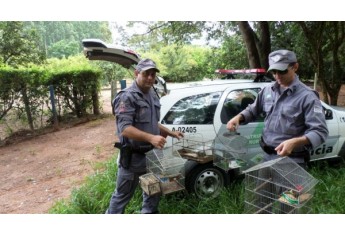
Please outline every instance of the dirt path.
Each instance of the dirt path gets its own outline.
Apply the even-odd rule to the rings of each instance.
[[[0,213],[47,213],[56,200],[69,197],[72,189],[79,186],[87,176],[93,173],[93,167],[95,162],[103,162],[109,159],[114,152],[112,145],[115,139],[114,117],[110,115],[111,111],[110,102],[110,91],[102,91],[104,108],[104,113],[110,114],[106,118],[89,122],[70,128],[43,135],[21,142],[4,147],[0,147],[0,171],[1,175],[0,186]]]

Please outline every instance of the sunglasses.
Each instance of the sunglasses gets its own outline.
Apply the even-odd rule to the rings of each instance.
[[[288,73],[288,69],[282,71],[276,70],[271,70],[271,73],[275,75],[275,74],[284,75]]]
[[[293,63],[289,64],[289,65],[287,69],[282,71],[280,70],[272,70],[270,71],[273,75],[280,74],[278,75],[283,75],[287,74],[289,69],[294,67],[294,64],[296,63]]]

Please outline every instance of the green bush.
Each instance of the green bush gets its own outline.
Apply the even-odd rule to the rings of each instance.
[[[102,72],[96,67],[91,66],[85,58],[77,57],[61,60],[49,60],[48,64],[44,66],[36,66],[16,68],[5,66],[0,67],[0,120],[10,128],[11,121],[15,121],[22,120],[32,130],[47,126],[50,123],[46,123],[53,115],[53,110],[50,97],[50,86],[54,87],[56,109],[58,117],[62,117],[66,114],[71,113],[79,118],[92,113],[96,115],[100,115],[100,108],[98,95],[101,87]]]

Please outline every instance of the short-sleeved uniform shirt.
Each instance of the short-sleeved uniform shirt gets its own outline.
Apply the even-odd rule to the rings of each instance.
[[[276,147],[282,142],[288,139],[305,135],[309,140],[311,145],[306,148],[314,148],[322,144],[326,139],[328,135],[328,131],[322,106],[317,91],[313,90],[301,82],[300,81],[296,74],[294,81],[288,88],[281,92],[278,82],[271,86],[266,87],[259,93],[257,98],[254,103],[250,105],[242,113],[246,123],[252,121],[261,114],[265,115],[263,134],[263,138],[267,145],[274,147]],[[296,152],[302,151],[305,147],[300,147],[293,150]]]
[[[133,126],[142,131],[156,135],[160,134],[158,123],[160,118],[160,102],[158,97],[152,88],[147,94],[142,92],[134,81],[131,86],[119,92],[115,98],[113,105],[116,118],[117,131],[122,144],[128,143],[137,148],[142,145],[148,145],[149,143],[142,142],[128,139],[120,135],[126,127]],[[137,153],[133,153],[131,163],[129,169],[135,172],[144,172],[146,169],[146,159],[144,154]]]

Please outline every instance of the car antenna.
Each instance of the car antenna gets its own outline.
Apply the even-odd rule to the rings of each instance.
[[[156,89],[152,84],[152,86],[158,98],[160,98],[160,97],[157,91],[157,87]]]

